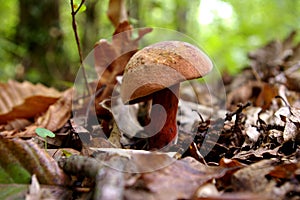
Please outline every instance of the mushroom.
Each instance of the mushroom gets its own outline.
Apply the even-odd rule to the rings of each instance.
[[[147,100],[152,99],[152,108],[150,112],[151,121],[149,126],[145,126],[145,132],[149,134],[149,149],[160,149],[174,141],[177,135],[177,125],[176,120],[179,96],[179,87],[181,82],[202,77],[211,71],[213,65],[209,57],[196,47],[188,43],[180,41],[164,41],[145,47],[132,56],[125,68],[121,88],[121,98],[125,104],[131,104]],[[161,107],[154,107],[157,103]]]

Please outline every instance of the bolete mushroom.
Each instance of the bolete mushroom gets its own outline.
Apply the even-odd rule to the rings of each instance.
[[[149,149],[159,149],[167,145],[175,139],[177,134],[177,127],[176,118],[178,106],[179,90],[180,82],[202,77],[211,71],[213,64],[206,54],[196,47],[188,43],[180,41],[164,41],[145,47],[133,55],[126,66],[121,87],[121,98],[125,104],[130,104],[135,103],[149,99],[152,99],[152,106],[158,104],[165,109],[151,109],[150,113],[151,121],[151,126],[145,127],[145,132],[150,134],[149,141]]]

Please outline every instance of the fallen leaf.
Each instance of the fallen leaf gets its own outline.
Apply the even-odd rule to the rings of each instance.
[[[6,174],[4,174],[7,178],[7,180],[1,180],[7,183],[29,183],[32,174],[36,174],[37,177],[40,183],[44,184],[55,185],[68,185],[69,181],[68,177],[64,173],[58,166],[57,162],[50,157],[45,151],[41,149],[33,142],[29,140],[26,141],[18,138],[8,139],[0,138],[0,155],[1,159],[0,162],[1,169],[5,169]]]
[[[28,191],[28,185],[24,184],[0,184],[0,199],[25,199],[25,197]]]
[[[95,151],[93,155],[97,160],[105,165],[117,170],[129,173],[142,173],[151,172],[168,166],[176,161],[173,157],[177,152],[164,153],[158,152],[152,152],[141,150],[122,149],[116,148],[90,148]]]
[[[106,86],[99,96],[96,96],[95,103],[96,111],[98,115],[105,114],[107,115],[107,110],[103,109],[99,104],[104,100],[111,97],[114,87],[117,82],[116,76],[124,74],[123,73],[126,65],[130,58],[137,52],[138,48],[138,43],[141,38],[146,34],[153,30],[149,28],[138,29],[138,36],[135,38],[132,37],[133,33],[132,27],[127,20],[122,22],[123,23],[118,24],[112,38],[112,42],[110,43],[106,40],[102,39],[98,42],[96,44],[94,48],[94,52],[95,68],[100,78],[96,91],[97,91],[104,85]]]
[[[296,170],[300,168],[300,164],[290,163],[286,164],[284,164],[276,166],[275,166],[273,170],[268,173],[268,175],[274,178],[289,179],[294,178]]]
[[[226,173],[226,169],[222,167],[208,167],[200,163],[191,157],[187,157],[181,160],[178,160],[171,165],[159,170],[149,173],[142,174],[141,178],[144,182],[145,185],[150,191],[153,196],[152,199],[171,199],[169,200],[178,199],[190,199],[194,194],[198,188],[200,186],[208,181],[213,179],[222,177]]]
[[[34,85],[31,83],[26,81],[22,83],[17,82],[10,79],[7,84],[0,83],[0,124],[6,123],[11,120],[19,118],[31,118],[37,116],[42,113],[46,111],[50,105],[56,102],[59,98],[61,94],[56,90],[52,88],[48,88],[40,84]]]
[[[256,81],[248,81],[248,83],[242,85],[237,88],[234,89],[228,94],[227,99],[227,107],[231,110],[239,103],[243,103],[243,104],[249,101],[252,101],[253,105],[259,107],[263,109],[267,109],[270,107],[271,103],[274,98],[278,93],[276,86],[274,86],[270,84]]]
[[[286,75],[287,79],[287,88],[291,90],[300,91],[300,72],[296,72]]]
[[[238,160],[241,162],[249,162],[253,163],[264,159],[265,158],[269,158],[276,157],[281,146],[279,146],[273,149],[269,149],[265,147],[261,147],[257,149],[252,149],[244,151],[241,151],[233,156],[233,158]]]
[[[72,100],[73,88],[70,88],[62,93],[61,97],[52,105],[48,108],[47,112],[41,116],[37,119],[35,124],[40,127],[42,127],[54,132],[62,127],[69,119],[71,115],[72,104]]]
[[[258,194],[266,194],[271,191],[267,190],[275,186],[275,182],[271,182],[264,176],[274,169],[274,166],[273,166],[275,162],[271,160],[263,160],[256,163],[252,164],[237,171],[237,172],[233,174],[232,179],[232,185],[234,189],[234,191],[247,192],[252,192]]]
[[[270,200],[271,198],[263,194],[258,194],[246,192],[227,192],[229,193],[225,193],[218,195],[208,195],[205,197],[201,197],[193,199],[195,200],[251,200],[255,199],[264,200]]]
[[[121,171],[120,171],[107,167],[105,168],[101,168],[97,173],[96,179],[95,182],[95,189],[93,193],[93,199],[117,200],[119,200],[123,199],[123,195],[125,188],[125,179],[124,175],[126,175]]]
[[[285,68],[289,68],[299,60],[299,49],[300,43],[294,45],[293,42],[296,36],[296,31],[292,31],[286,39],[282,41],[277,40],[273,40],[263,47],[258,49],[253,52],[250,52],[248,55],[251,61],[251,66],[253,70],[256,75],[256,79],[259,80],[267,81],[271,78],[275,77],[281,74],[282,70],[281,70],[280,66],[284,66]]]
[[[17,137],[29,137],[36,136],[35,129],[39,127],[42,127],[54,132],[61,128],[69,119],[71,115],[72,103],[72,95],[73,89],[71,88],[62,93],[61,97],[53,104],[49,106],[45,113],[36,119],[36,121],[32,124],[23,128],[26,130],[16,130],[18,129],[4,131],[0,132],[0,135],[4,137],[10,138]]]
[[[285,126],[283,134],[283,138],[285,142],[289,140],[295,140],[298,134],[300,134],[299,129],[296,125],[295,123],[287,121]]]
[[[10,121],[6,124],[0,125],[0,131],[3,131],[8,130],[6,131],[13,130],[21,130],[25,128],[25,127],[30,125],[31,124],[33,123],[27,119],[16,119],[11,121]]]
[[[110,20],[115,27],[117,27],[119,23],[124,21],[128,19],[126,8],[126,1],[124,0],[110,0],[109,3],[108,12],[107,10],[107,15]]]
[[[72,191],[64,187],[57,186],[51,185],[41,185],[38,181],[35,175],[33,175],[31,180],[31,184],[30,184],[28,193],[26,195],[26,200],[45,199],[51,199],[60,200],[71,199],[72,197]]]

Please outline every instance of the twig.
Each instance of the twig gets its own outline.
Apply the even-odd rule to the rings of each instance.
[[[232,112],[226,113],[225,121],[231,121],[233,116],[235,115],[239,115],[243,110],[251,105],[251,102],[247,102],[245,105],[241,104],[237,105],[238,107],[238,109],[236,111]],[[238,118],[237,116],[236,121]]]
[[[82,6],[84,4],[85,0],[82,0],[80,4],[74,13],[76,15]],[[74,9],[74,8],[73,7],[73,9]]]
[[[82,0],[79,6],[75,11],[74,9],[74,5],[73,0],[70,0],[71,6],[72,23],[72,27],[74,32],[76,42],[79,55],[80,59],[80,64],[81,62],[83,76],[88,93],[89,97],[90,95],[90,91],[87,79],[86,73],[83,62],[83,58],[81,49],[80,42],[77,30],[77,26],[75,17],[78,12],[82,6],[84,4],[85,0]]]

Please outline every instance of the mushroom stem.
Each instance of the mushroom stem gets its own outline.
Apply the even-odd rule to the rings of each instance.
[[[167,145],[175,139],[177,134],[177,124],[176,119],[178,106],[179,90],[180,84],[178,83],[168,88],[155,92],[153,95],[152,105],[158,104],[162,106],[165,110],[159,109],[151,109],[150,118],[151,116],[151,130],[147,130],[145,131],[157,130],[161,127],[163,128],[156,134],[149,138],[149,149],[160,149]],[[165,111],[166,115],[166,120],[164,116],[163,116]]]

